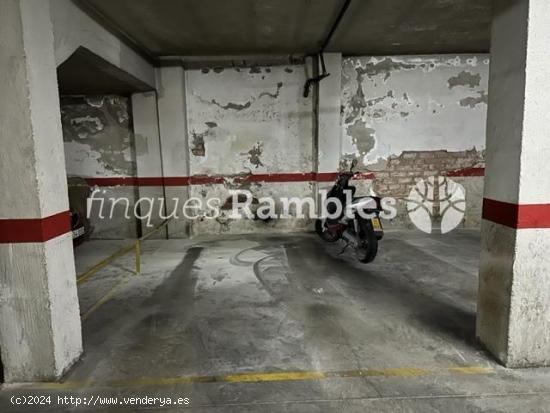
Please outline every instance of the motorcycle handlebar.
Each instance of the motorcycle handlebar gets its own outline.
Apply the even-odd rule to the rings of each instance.
[[[343,172],[339,174],[339,179],[345,178],[348,179],[352,178],[355,174],[354,172]]]
[[[349,181],[355,174],[352,172],[343,172],[339,174],[337,181],[338,184],[345,186],[347,186],[347,185]]]

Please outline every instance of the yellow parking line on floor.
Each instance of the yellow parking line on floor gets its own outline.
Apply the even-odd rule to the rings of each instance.
[[[128,279],[129,278],[125,277],[118,282],[104,295],[91,306],[86,312],[81,315],[81,320],[84,321],[95,311],[111,298]]]
[[[134,250],[136,255],[135,258],[135,274],[138,275],[141,273],[141,243],[168,225],[171,219],[167,219],[162,224],[148,232],[130,244],[120,248],[112,254],[98,262],[82,274],[77,275],[77,286],[85,282],[90,278],[117,258],[121,257]]]
[[[99,262],[93,266],[84,273],[77,276],[77,284],[79,285],[85,282],[99,271],[108,265],[114,260],[126,254],[135,249],[135,242],[130,245],[121,248],[115,252]]]
[[[248,374],[246,373],[221,376],[221,381],[234,383],[245,382],[261,382],[284,381],[309,380],[318,380],[327,378],[327,373],[315,371],[291,371],[287,372],[254,373]]]
[[[387,369],[369,369],[364,371],[364,375],[370,377],[382,376],[383,377],[411,377],[422,376],[430,374],[429,370],[417,368],[391,368]]]
[[[147,387],[157,387],[192,384],[197,383],[251,383],[322,380],[333,378],[369,377],[396,378],[411,378],[423,376],[446,374],[471,375],[482,375],[494,373],[494,368],[483,366],[452,366],[445,368],[424,369],[420,368],[402,368],[362,369],[338,371],[290,371],[242,373],[223,375],[201,376],[153,377],[144,377],[132,379],[122,379],[99,382],[85,381],[69,381],[58,383],[42,383],[37,386],[42,389],[56,389],[63,390],[85,388],[122,387],[126,388]]]
[[[484,374],[489,373],[493,371],[491,368],[479,366],[467,366],[465,367],[452,367],[448,369],[449,371],[453,373],[464,374],[468,375],[469,374]]]

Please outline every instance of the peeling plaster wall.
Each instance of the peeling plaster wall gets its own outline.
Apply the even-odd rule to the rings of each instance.
[[[217,175],[242,177],[251,174],[310,172],[312,168],[313,133],[312,100],[302,96],[307,71],[302,64],[284,67],[268,67],[192,70],[186,72],[190,175]],[[215,195],[224,201],[228,196],[228,189],[246,188],[250,190],[255,197],[272,196],[277,199],[281,196],[311,196],[313,188],[309,182],[277,183],[254,183],[250,185],[241,185],[239,179],[227,179],[225,183],[190,187],[190,196],[205,199]],[[232,221],[222,217],[216,221],[193,222],[193,233],[244,232],[267,230],[303,228],[308,225],[308,221],[288,220],[274,221],[266,223],[259,221]]]
[[[67,174],[71,183],[79,182],[75,178],[128,177],[136,176],[136,145],[132,125],[130,99],[122,96],[108,95],[110,96],[78,97],[62,97],[61,102],[61,114]],[[99,201],[94,203],[96,210],[91,216],[92,238],[101,239],[137,238],[137,227],[135,219],[125,219],[125,206],[122,202],[116,205],[112,219],[100,219],[98,215]],[[125,197],[129,200],[130,216],[137,196],[137,188],[121,186],[93,188],[103,191],[95,197],[104,199],[104,215],[108,217],[112,206],[109,198]],[[141,149],[147,145],[137,145]]]
[[[418,179],[466,168],[484,166],[485,132],[486,123],[489,55],[461,55],[455,56],[441,55],[434,56],[350,57],[342,60],[342,151],[339,158],[342,165],[352,158],[359,159],[359,169],[377,172],[375,182],[367,182],[379,195],[406,198],[411,188]],[[467,208],[464,225],[468,227],[479,227],[483,181],[483,177],[459,177],[454,179],[466,188]],[[410,226],[402,202],[396,224]]]

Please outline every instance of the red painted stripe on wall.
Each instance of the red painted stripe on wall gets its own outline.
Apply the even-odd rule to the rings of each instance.
[[[165,177],[167,178],[159,177],[96,177],[94,178],[85,178],[86,182],[91,186],[100,186],[104,187],[115,186],[186,186],[189,184],[189,177]]]
[[[272,182],[276,183],[295,182],[331,182],[337,179],[338,172],[317,173],[309,172],[307,173],[281,173],[261,174],[239,175],[200,175],[176,177],[108,177],[86,178],[86,182],[92,186],[185,186],[192,185],[223,184],[227,181],[235,181],[243,183],[256,182]],[[375,179],[374,173],[359,173],[353,178],[358,180]]]
[[[332,182],[336,180],[338,176],[338,172],[325,172],[317,173],[309,172],[303,173],[298,172],[294,173],[275,173],[240,175],[201,175],[174,177],[106,177],[86,178],[87,183],[92,186],[108,187],[113,186],[183,186],[196,185],[223,184],[227,181],[234,181],[242,183],[261,182],[283,183],[290,182]],[[466,168],[463,169],[445,172],[444,176],[457,177],[484,176],[484,168]],[[363,173],[356,173],[354,180],[372,180],[376,178],[376,172],[365,172]]]
[[[44,242],[64,234],[71,231],[70,214],[69,210],[45,218],[27,219],[0,219],[0,243],[17,243],[40,242]]]
[[[550,204],[525,204],[521,205],[484,198],[483,203],[482,218],[514,229],[523,229],[550,228]]]
[[[86,182],[91,186],[134,186],[138,184],[138,177],[101,177],[99,178],[86,178]],[[158,186],[162,186],[161,182]],[[157,178],[161,180],[162,183],[162,178]]]

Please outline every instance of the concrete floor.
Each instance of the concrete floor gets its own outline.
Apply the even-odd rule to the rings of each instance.
[[[130,244],[133,240],[90,240],[80,245],[75,248],[75,266],[77,274],[81,274],[93,267],[96,264],[114,253],[125,246]]]
[[[10,396],[23,394],[84,396],[189,397],[189,406],[117,407],[116,411],[179,411],[184,408],[203,412],[362,412],[366,411],[389,412],[550,412],[550,369],[508,370],[501,367],[475,343],[475,310],[479,237],[477,232],[459,231],[435,237],[411,231],[387,233],[375,262],[366,266],[355,261],[351,251],[338,255],[341,246],[321,242],[314,235],[238,236],[183,240],[154,240],[144,243],[143,275],[132,276],[133,256],[128,254],[79,287],[85,351],[81,361],[68,373],[61,384],[9,385],[0,390],[0,412],[30,411],[10,405]],[[32,411],[99,411],[99,407],[61,407],[56,404]],[[78,254],[97,254],[98,248],[78,248]],[[111,406],[102,411],[115,411]],[[78,257],[82,264],[87,257]]]

